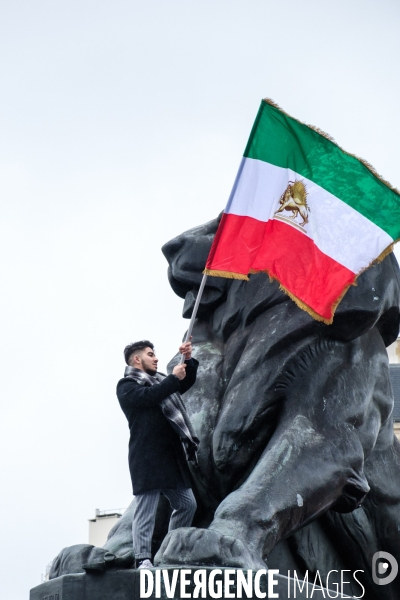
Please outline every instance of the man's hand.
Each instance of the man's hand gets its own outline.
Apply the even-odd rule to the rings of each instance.
[[[183,380],[185,378],[186,374],[186,365],[184,362],[183,364],[179,364],[174,367],[172,373],[173,374],[178,377],[179,380]]]
[[[184,355],[185,360],[189,360],[191,358],[192,352],[192,345],[190,339],[191,341],[192,336],[191,336],[189,341],[182,344],[179,348],[179,353]]]

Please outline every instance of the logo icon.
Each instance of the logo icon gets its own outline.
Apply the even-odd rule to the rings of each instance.
[[[398,573],[398,564],[396,560],[390,553],[382,551],[374,553],[372,560],[372,577],[375,584],[380,585],[386,585],[392,582],[396,577]],[[382,577],[380,576],[387,574],[386,576]]]
[[[304,229],[304,227],[308,222],[308,215],[310,211],[310,208],[307,203],[307,192],[305,184],[301,181],[297,180],[293,182],[291,181],[283,193],[279,201],[279,208],[275,213],[274,217],[285,221],[290,220],[290,222]],[[293,215],[287,217],[278,214],[284,211],[291,211]]]

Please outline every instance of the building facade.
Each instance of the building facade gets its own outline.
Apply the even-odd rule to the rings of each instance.
[[[400,337],[392,345],[387,348],[389,359],[390,376],[394,397],[394,410],[393,414],[394,420],[394,427],[395,433],[400,441]]]
[[[108,535],[112,528],[114,526],[125,510],[125,508],[121,509],[102,510],[96,509],[96,510],[94,519],[89,519],[89,536],[88,543],[98,547],[103,547],[107,540]]]

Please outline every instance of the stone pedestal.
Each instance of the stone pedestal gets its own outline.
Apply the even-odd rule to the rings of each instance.
[[[171,598],[175,600],[192,599],[195,586],[193,579],[194,573],[201,569],[188,567],[187,569],[177,569],[169,568],[161,571],[158,576],[161,582],[158,593],[156,582],[156,569],[152,569],[149,577],[134,569],[118,570],[110,570],[100,574],[75,574],[65,575],[42,584],[32,589],[30,593],[30,600],[141,600],[145,598],[167,600],[167,596],[163,579],[165,570],[169,582],[173,582],[174,572],[177,579],[175,591]],[[302,600],[309,598],[320,600],[328,598],[351,598],[333,591],[328,595],[327,590],[315,589],[309,583],[300,591],[298,583],[280,574],[274,574],[273,578],[276,583],[271,590],[277,596],[268,593],[268,576],[261,575],[259,579],[259,588],[255,589],[253,573],[252,595],[248,596],[242,589],[242,599],[250,598],[255,600],[259,598],[277,598],[284,600],[295,598]],[[206,583],[204,597],[200,591],[199,598],[210,600],[217,598],[237,598],[237,570],[233,569],[229,573],[225,573],[229,569],[220,569],[221,573],[215,573],[215,569],[208,568],[203,570]],[[153,574],[154,587],[151,594],[147,595],[149,581]],[[231,583],[228,590],[224,583],[224,579],[228,576]],[[181,592],[182,578],[186,584]],[[247,572],[243,572],[247,579]],[[301,587],[304,582],[299,582]]]

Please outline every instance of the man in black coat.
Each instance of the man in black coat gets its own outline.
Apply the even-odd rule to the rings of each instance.
[[[168,530],[190,526],[196,509],[196,503],[191,487],[187,460],[197,461],[196,452],[199,440],[196,436],[188,417],[180,395],[188,390],[195,382],[198,363],[191,355],[192,349],[190,341],[180,346],[179,352],[184,355],[185,362],[175,366],[171,374],[167,376],[157,372],[158,359],[156,357],[153,344],[147,340],[128,345],[124,351],[126,364],[125,377],[117,383],[117,396],[121,407],[128,421],[130,430],[129,453],[129,466],[135,503],[132,528],[136,567],[141,568],[151,568],[151,544],[157,507],[160,493],[167,497],[173,510]]]

